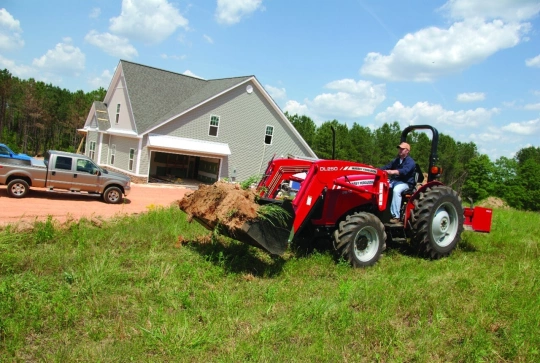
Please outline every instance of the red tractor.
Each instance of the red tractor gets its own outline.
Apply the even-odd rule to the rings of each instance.
[[[287,226],[279,226],[270,220],[251,222],[244,225],[245,235],[239,236],[239,240],[264,249],[273,254],[282,254],[291,242],[295,242],[301,245],[323,241],[332,244],[337,251],[355,267],[369,266],[375,264],[386,247],[386,241],[407,241],[414,245],[422,255],[434,259],[449,255],[459,242],[464,226],[476,231],[490,232],[492,211],[486,208],[477,207],[463,208],[461,199],[455,191],[438,181],[442,170],[437,164],[438,131],[430,125],[409,126],[402,131],[401,142],[405,141],[409,132],[420,129],[432,130],[432,142],[426,183],[418,164],[416,170],[417,186],[402,192],[401,223],[390,223],[391,216],[389,211],[392,195],[387,174],[382,170],[372,166],[351,161],[335,160],[305,159],[292,157],[275,158],[270,161],[263,177],[258,185],[259,204],[279,204],[292,215]]]

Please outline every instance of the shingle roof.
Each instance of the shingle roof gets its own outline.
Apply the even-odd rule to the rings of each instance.
[[[100,131],[104,131],[109,129],[111,126],[108,114],[106,105],[102,102],[96,101],[95,100],[94,105],[96,112],[96,116],[98,128]]]
[[[130,99],[138,135],[161,123],[234,86],[254,76],[249,76],[211,80],[205,80],[197,78],[121,60],[121,65],[126,83],[127,93]]]

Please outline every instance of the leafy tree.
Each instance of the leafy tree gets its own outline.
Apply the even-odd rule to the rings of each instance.
[[[296,114],[291,116],[286,111],[285,114],[289,120],[302,137],[310,147],[314,144],[314,141],[317,129],[315,122],[310,118],[306,116],[300,116]]]
[[[374,135],[368,127],[364,127],[354,123],[352,127],[349,131],[349,135],[352,145],[353,150],[351,152],[351,156],[354,156],[352,160],[362,163],[370,165],[374,165],[375,161],[373,156],[373,152],[375,145]]]
[[[425,132],[413,132],[408,135],[408,141],[411,146],[411,150],[410,155],[421,168],[422,172],[427,173],[428,171],[429,160],[431,152],[431,140]]]
[[[474,200],[482,200],[493,194],[494,186],[494,168],[493,164],[487,155],[483,154],[470,160],[466,167],[468,171],[468,177],[464,183],[462,192],[463,196],[471,198]]]
[[[397,121],[390,125],[386,123],[374,132],[375,140],[373,152],[374,166],[378,167],[386,164],[397,156],[397,151],[396,146],[400,143],[401,137],[401,130],[398,122]]]
[[[345,160],[353,160],[356,156],[352,147],[351,141],[348,134],[348,129],[345,124],[341,124],[336,120],[324,122],[318,129],[315,137],[314,148],[315,153],[321,158],[328,159],[332,159],[333,137],[332,127],[334,128],[336,133],[335,138],[335,158]]]

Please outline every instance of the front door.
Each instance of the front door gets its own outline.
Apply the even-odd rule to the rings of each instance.
[[[80,159],[76,158],[76,170],[72,183],[71,190],[82,191],[98,192],[99,190],[98,183],[99,185],[99,176],[97,175],[99,168],[92,162],[86,159]]]

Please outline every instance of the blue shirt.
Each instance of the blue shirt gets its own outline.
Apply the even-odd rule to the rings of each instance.
[[[398,157],[393,160],[379,169],[386,170],[399,170],[399,175],[395,176],[393,175],[392,177],[394,180],[401,181],[410,185],[411,186],[415,186],[415,170],[416,164],[414,160],[408,155],[400,164],[401,159]]]

